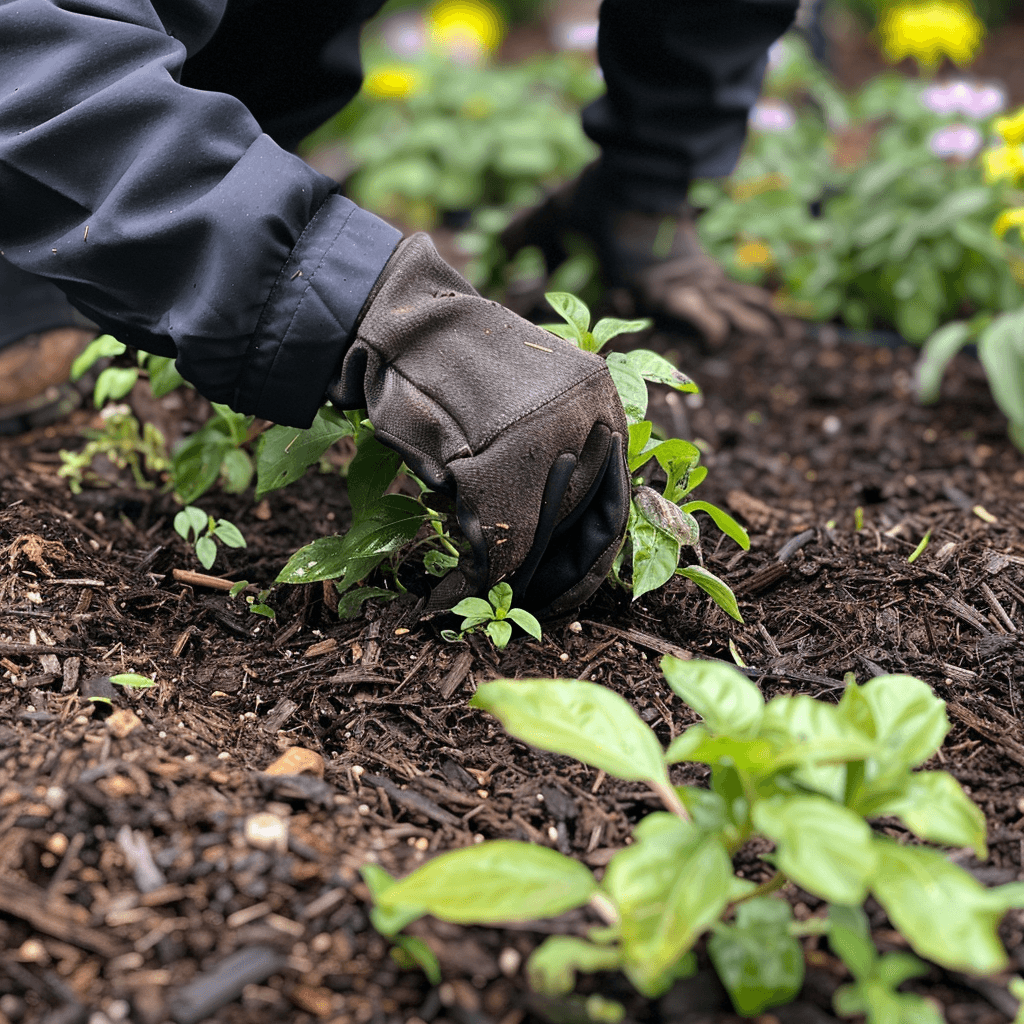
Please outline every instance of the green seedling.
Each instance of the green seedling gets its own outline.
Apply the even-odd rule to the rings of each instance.
[[[917,560],[926,549],[930,541],[932,531],[929,529],[925,534],[912,553],[908,557],[907,561],[911,564]]]
[[[735,620],[742,622],[736,599],[728,585],[701,565],[679,566],[682,547],[691,547],[700,559],[700,526],[693,513],[702,512],[742,548],[749,549],[749,537],[741,525],[723,510],[703,500],[683,500],[706,478],[707,468],[699,466],[700,450],[691,442],[677,438],[661,439],[654,437],[653,423],[645,418],[648,402],[648,382],[666,385],[683,393],[698,393],[697,385],[659,354],[641,348],[625,353],[610,353],[606,361],[624,408],[629,429],[628,464],[634,479],[626,542],[610,573],[618,584],[632,588],[633,600],[663,585],[676,574],[692,580]],[[590,329],[590,311],[578,298],[567,293],[546,293],[547,302],[563,317],[565,324],[545,325],[550,331],[588,351],[599,353],[606,343],[619,335],[648,329],[651,321],[603,318]],[[666,477],[662,492],[646,485],[642,473],[654,461]],[[623,579],[622,570],[627,563],[631,569],[630,580]]]
[[[194,545],[196,556],[205,569],[210,569],[216,560],[218,541],[226,546],[234,548],[242,548],[246,546],[245,540],[238,528],[228,520],[214,518],[196,507],[189,505],[177,513],[174,520],[174,529],[184,539]]]
[[[156,687],[155,681],[151,678],[134,673],[124,673],[111,676],[110,679],[113,684],[121,686],[127,689],[144,689]]]
[[[276,618],[276,612],[265,603],[270,593],[270,589],[268,588],[259,592],[256,596],[246,595],[245,600],[251,613],[272,619]],[[250,585],[248,580],[242,580],[235,583],[229,591],[229,597],[234,598],[240,595]]]
[[[110,482],[93,470],[94,461],[102,457],[121,470],[128,468],[137,487],[149,491],[157,486],[156,481],[166,477],[171,464],[165,440],[161,432],[151,423],[143,424],[141,432],[139,422],[125,406],[108,406],[101,414],[105,425],[100,429],[88,429],[84,433],[88,440],[81,452],[60,451],[61,466],[56,473],[67,480],[71,492],[78,495],[86,484],[96,487],[110,486]]]
[[[527,975],[535,989],[554,997],[572,992],[577,972],[618,969],[646,996],[654,999],[695,968],[694,945],[710,931],[709,953],[738,1012],[752,1016],[791,999],[802,985],[804,965],[798,937],[824,933],[855,979],[838,997],[838,1009],[877,1014],[884,1005],[898,1007],[899,1015],[872,1020],[931,1021],[929,1003],[895,988],[919,969],[905,957],[879,959],[864,941],[859,908],[870,894],[917,955],[952,970],[986,975],[1004,970],[1008,961],[996,930],[1007,909],[1024,907],[1024,882],[986,888],[929,843],[972,848],[979,858],[986,856],[984,816],[949,773],[918,769],[939,748],[949,728],[944,705],[923,682],[907,675],[880,676],[862,685],[849,680],[838,706],[803,695],[764,699],[757,687],[730,665],[665,658],[661,663],[670,688],[702,718],[665,747],[624,698],[597,684],[578,680],[501,680],[480,685],[470,704],[494,714],[514,737],[534,747],[571,757],[620,779],[649,786],[669,811],[649,814],[635,826],[633,843],[614,853],[600,881],[583,865],[549,848],[512,841],[486,842],[438,856],[400,880],[387,880],[376,866],[372,918],[376,929],[391,937],[425,913],[454,923],[494,925],[559,915],[587,905],[604,923],[583,937],[555,936],[546,940],[528,960]],[[734,874],[731,859],[750,841],[773,845],[774,876],[758,886]],[[777,891],[789,880],[831,906],[828,917],[797,923]],[[710,788],[671,784],[669,768],[684,761],[710,767]],[[885,817],[924,842],[904,845],[871,830],[870,820]]]
[[[489,592],[487,600],[476,598],[466,598],[459,602],[451,609],[453,614],[464,616],[459,631],[443,630],[441,636],[449,642],[460,642],[467,633],[483,631],[499,650],[504,649],[512,636],[512,623],[519,625],[524,631],[539,640],[542,636],[540,623],[530,612],[512,607],[513,591],[507,583],[498,583]]]

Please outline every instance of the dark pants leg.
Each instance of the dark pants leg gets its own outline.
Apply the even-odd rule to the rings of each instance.
[[[767,49],[793,23],[799,0],[604,0],[600,10],[598,53],[608,93],[585,109],[582,120],[586,134],[602,147],[601,172],[607,190],[624,208],[657,211],[676,210],[685,199],[689,181],[696,177],[728,175],[734,168],[744,140],[748,112],[759,96],[767,61]]]
[[[184,64],[182,83],[191,87],[228,93],[244,101],[265,132],[285,148],[292,149],[306,135],[347,104],[361,88],[362,72],[359,51],[359,34],[363,22],[374,15],[385,0],[306,0],[299,6],[279,0],[237,0],[228,7],[227,14],[210,43]],[[0,350],[28,334],[61,327],[89,325],[54,284],[14,267],[0,256]]]

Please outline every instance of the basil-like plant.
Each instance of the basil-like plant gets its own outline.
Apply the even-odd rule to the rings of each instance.
[[[633,600],[665,584],[675,574],[692,580],[735,620],[743,622],[735,597],[728,585],[701,565],[679,566],[682,546],[692,547],[699,559],[700,526],[692,514],[698,510],[709,515],[718,527],[745,550],[751,541],[743,527],[725,511],[705,501],[683,500],[706,478],[707,468],[699,466],[700,450],[690,442],[679,438],[660,439],[653,436],[653,423],[645,418],[648,404],[647,382],[661,383],[683,393],[697,393],[698,386],[663,357],[648,349],[634,349],[626,353],[612,352],[605,359],[624,408],[629,429],[628,465],[634,477],[626,544],[613,565],[612,577],[618,584],[632,588]],[[542,326],[588,352],[599,353],[606,343],[619,335],[648,329],[650,320],[624,320],[607,316],[590,327],[590,311],[577,297],[565,292],[548,292],[544,297],[566,322]],[[667,477],[661,492],[645,484],[642,472],[654,460]],[[632,569],[628,582],[620,574],[625,563]]]
[[[871,829],[870,819],[890,817],[923,842],[971,847],[980,858],[986,855],[984,816],[949,772],[915,770],[939,748],[949,728],[944,705],[920,679],[896,674],[848,684],[838,706],[800,694],[764,700],[758,688],[730,665],[663,658],[662,667],[671,689],[703,718],[664,747],[624,698],[599,685],[581,680],[503,680],[481,684],[470,704],[493,713],[513,736],[540,749],[569,756],[623,780],[645,783],[669,811],[649,814],[635,826],[633,843],[614,853],[600,882],[580,863],[544,846],[501,840],[444,853],[396,881],[375,865],[363,871],[374,900],[371,921],[387,937],[426,914],[455,923],[492,925],[550,917],[588,905],[602,922],[581,936],[549,937],[532,955],[525,970],[533,987],[550,995],[568,995],[578,972],[620,969],[641,994],[654,999],[695,968],[694,945],[707,934],[709,954],[738,1012],[751,1016],[791,1000],[802,986],[804,964],[799,936],[824,933],[855,979],[835,996],[838,1013],[867,1012],[870,1021],[939,1024],[940,1017],[928,1001],[895,988],[922,968],[914,956],[876,958],[860,907],[871,894],[917,955],[950,969],[984,975],[1004,970],[1008,961],[996,930],[1007,909],[1024,907],[1024,882],[987,889],[933,846],[900,843]],[[754,837],[774,843],[772,878],[758,886],[733,874],[732,857]],[[790,880],[830,905],[828,917],[795,922],[789,904],[773,893]],[[691,760],[711,767],[710,789],[671,784],[669,766]]]
[[[487,600],[471,597],[458,602],[451,610],[453,614],[464,616],[459,631],[442,630],[441,637],[450,642],[461,641],[467,632],[483,631],[499,650],[505,648],[512,635],[512,623],[519,625],[524,631],[538,640],[542,638],[541,626],[536,617],[526,610],[512,606],[513,592],[510,585],[502,582],[497,584],[489,591]]]

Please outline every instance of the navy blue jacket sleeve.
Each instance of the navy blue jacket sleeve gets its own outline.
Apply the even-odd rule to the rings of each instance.
[[[338,194],[334,183],[273,143],[239,100],[221,93],[194,90],[178,84],[184,60],[209,40],[223,16],[226,0],[0,0],[0,251],[13,264],[54,281],[84,313],[129,345],[176,358],[179,371],[210,399],[290,426],[310,423],[349,343],[362,303],[400,239],[399,232]]]

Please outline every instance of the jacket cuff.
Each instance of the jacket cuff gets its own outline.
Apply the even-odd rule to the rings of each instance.
[[[308,428],[324,400],[325,391],[354,337],[359,314],[379,275],[403,236],[397,229],[340,195],[330,195],[308,224],[285,263],[265,305],[250,343],[232,406],[235,410],[290,426]]]

